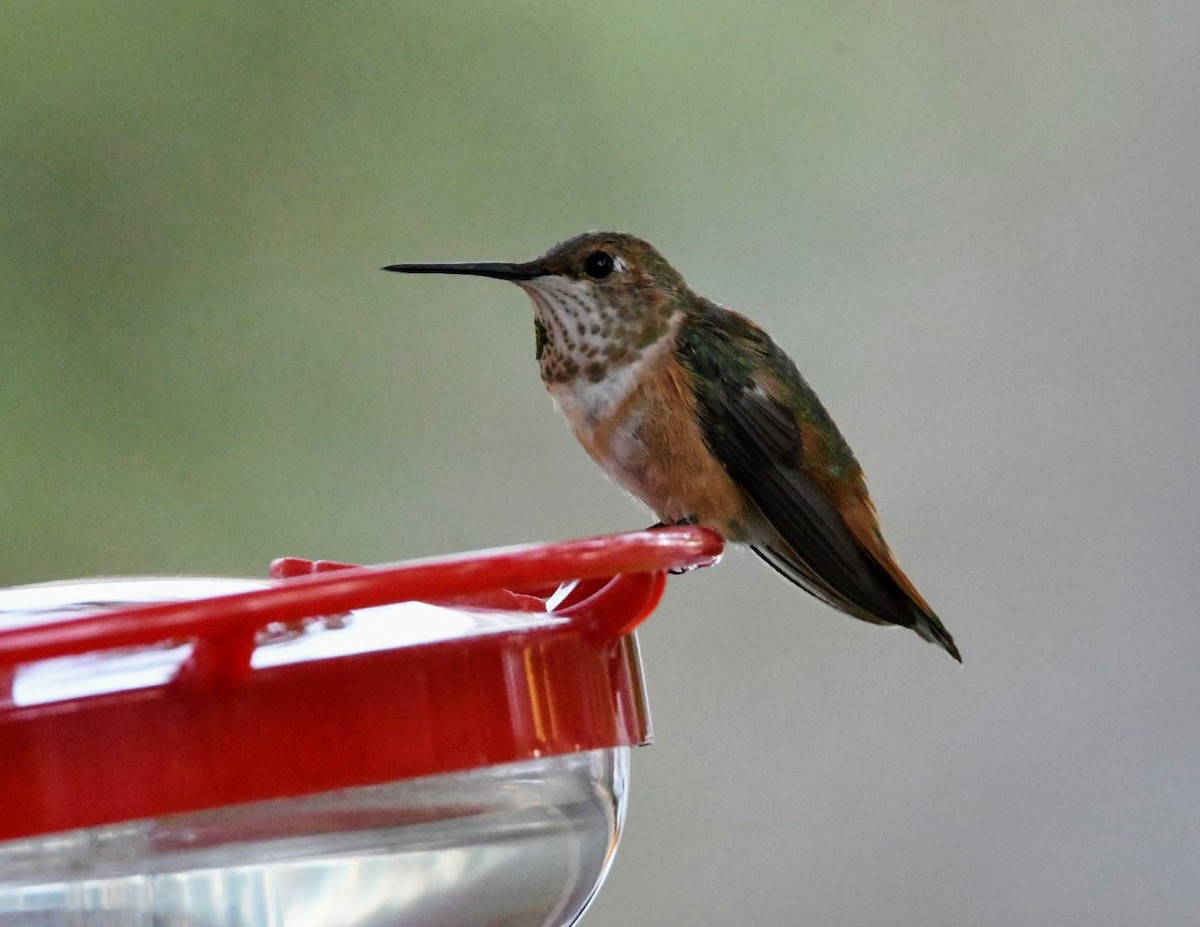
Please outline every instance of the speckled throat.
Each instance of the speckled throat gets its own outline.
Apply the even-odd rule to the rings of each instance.
[[[648,293],[602,294],[592,282],[561,275],[548,275],[519,283],[532,299],[535,315],[536,349],[543,380],[549,386],[567,384],[578,379],[598,384],[615,369],[634,364],[644,352],[667,333],[673,308],[669,301]]]

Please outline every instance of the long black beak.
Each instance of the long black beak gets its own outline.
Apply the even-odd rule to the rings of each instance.
[[[395,264],[384,267],[383,270],[406,273],[452,274],[481,276],[513,281],[527,280],[547,275],[548,271],[531,263],[516,264],[493,262],[477,263],[415,264]]]

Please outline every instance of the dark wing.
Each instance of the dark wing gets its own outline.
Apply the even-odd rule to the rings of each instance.
[[[874,623],[912,624],[908,609],[893,593],[883,571],[861,548],[840,514],[802,466],[801,434],[794,414],[758,388],[723,384],[709,393],[705,434],[711,449],[781,538],[783,545],[765,545],[757,551],[780,572],[814,591],[831,604]]]
[[[715,306],[680,332],[680,358],[692,371],[704,436],[710,449],[778,535],[778,540],[755,545],[754,550],[780,573],[838,609],[871,623],[905,625],[957,654],[948,634],[925,604],[914,600],[889,571],[895,562],[879,537],[879,553],[868,549],[831,498],[831,477],[815,480],[808,466],[825,466],[825,461],[805,461],[804,428],[838,448],[850,488],[861,486],[861,471],[822,407],[791,362],[763,332],[741,316]],[[847,491],[846,499],[870,512],[864,489],[862,501]],[[803,420],[796,407],[803,404],[809,420]]]

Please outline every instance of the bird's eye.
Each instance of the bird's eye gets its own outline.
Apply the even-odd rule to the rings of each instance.
[[[585,259],[583,266],[586,273],[594,279],[604,279],[614,271],[614,260],[612,255],[602,250],[592,251]]]

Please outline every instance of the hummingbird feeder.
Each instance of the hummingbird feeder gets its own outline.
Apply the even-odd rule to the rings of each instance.
[[[273,563],[271,580],[161,578],[86,580],[0,589],[0,927],[199,925],[321,925],[325,927],[572,924],[600,887],[614,854],[626,811],[629,748],[649,742],[651,734],[634,628],[654,610],[665,587],[665,570],[709,564],[721,554],[721,539],[703,528],[680,527],[371,567],[288,559]]]

